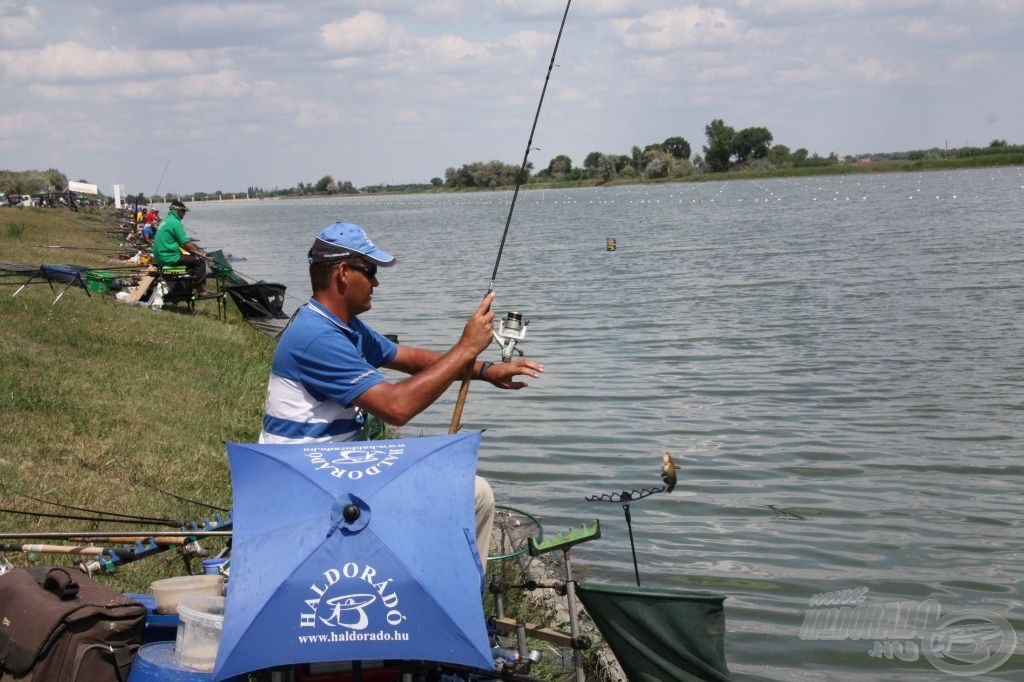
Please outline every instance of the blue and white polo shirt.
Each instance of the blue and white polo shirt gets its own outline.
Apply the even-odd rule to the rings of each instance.
[[[378,368],[392,362],[397,352],[397,346],[354,316],[347,325],[316,300],[312,299],[299,312],[280,338],[273,359],[260,443],[292,443],[342,441],[354,439],[363,425],[363,417],[352,403],[362,392],[386,380]]]

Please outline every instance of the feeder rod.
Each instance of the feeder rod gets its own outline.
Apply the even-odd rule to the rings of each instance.
[[[0,539],[87,539],[104,540],[116,537],[118,542],[133,541],[139,539],[169,540],[176,538],[203,537],[228,537],[232,536],[232,531],[160,531],[156,533],[141,533],[133,531],[116,530],[118,531],[92,531],[83,532],[79,531],[65,532],[8,532],[0,533]],[[171,544],[167,542],[158,544]]]
[[[5,551],[32,553],[99,555],[104,551],[104,548],[93,546],[47,545],[49,544],[20,544],[0,543],[0,551]]]

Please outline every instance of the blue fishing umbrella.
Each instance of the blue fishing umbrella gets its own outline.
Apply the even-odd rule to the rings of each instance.
[[[338,661],[385,660],[424,660],[492,668],[480,591],[482,569],[475,542],[474,479],[480,432],[408,439],[295,445],[227,444],[233,487],[233,520],[232,565],[221,640],[214,673],[216,680],[276,665]]]

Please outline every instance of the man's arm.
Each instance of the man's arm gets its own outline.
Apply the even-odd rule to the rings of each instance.
[[[529,359],[517,359],[508,363],[487,363],[486,373],[481,377],[484,361],[474,361],[472,378],[485,380],[499,388],[518,390],[526,386],[526,382],[514,380],[518,376],[529,376],[537,378],[544,369],[542,364]],[[386,367],[414,375],[429,368],[443,356],[440,352],[408,346],[399,345],[397,355]]]
[[[383,382],[368,389],[352,402],[358,406],[371,412],[390,424],[402,426],[437,400],[491,342],[494,314],[489,308],[494,296],[493,292],[485,297],[466,325],[458,342],[447,353],[439,354],[421,349],[399,347],[395,359],[387,366],[404,371],[414,371],[413,376],[395,383]]]

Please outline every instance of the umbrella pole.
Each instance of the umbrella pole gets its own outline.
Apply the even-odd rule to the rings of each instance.
[[[623,507],[625,518],[627,525],[634,569],[637,587],[640,587],[640,580],[638,568],[638,564],[635,550],[635,546],[632,529],[630,509],[628,504],[624,504]]]

